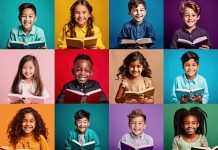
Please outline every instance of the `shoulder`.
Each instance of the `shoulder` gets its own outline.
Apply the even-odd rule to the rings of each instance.
[[[196,79],[200,82],[206,82],[206,79],[201,75],[197,74],[197,75]]]
[[[145,83],[151,83],[152,81],[152,79],[148,77],[143,77]]]
[[[94,87],[99,88],[100,86],[99,82],[95,80],[90,80],[88,81],[90,85]]]
[[[76,129],[72,129],[74,130],[70,130],[68,133],[68,136],[72,137],[76,137],[76,136],[78,133]]]
[[[93,130],[88,128],[86,131],[86,133],[88,136],[95,137],[97,136],[96,132]]]
[[[175,81],[178,81],[176,82],[180,81],[184,81],[184,75],[179,75],[181,76],[177,76],[175,79]]]
[[[207,34],[207,31],[205,29],[198,27],[197,26],[197,31],[203,34]]]
[[[174,137],[174,141],[181,141],[182,139],[180,135],[178,135]]]
[[[21,26],[18,26],[13,28],[12,27],[11,32],[19,32],[17,31],[22,30],[22,27]]]
[[[174,35],[178,35],[184,32],[184,29],[182,28],[180,28],[174,31]]]
[[[100,31],[100,28],[98,26],[94,25],[93,26],[93,30],[98,31]]]
[[[46,140],[44,136],[40,134],[39,138],[40,138],[41,141],[46,141]]]
[[[151,140],[153,140],[152,136],[149,135],[145,133],[143,134],[144,138]]]
[[[129,21],[124,23],[123,28],[128,28],[134,25],[132,20]]]
[[[73,80],[64,84],[64,88],[69,88],[70,89],[74,87],[75,87],[75,80]]]
[[[123,142],[128,141],[126,140],[132,138],[130,134],[131,133],[124,133],[126,134],[122,135],[121,141],[125,141]]]
[[[143,20],[142,24],[146,26],[147,27],[152,27],[152,24],[145,20]]]

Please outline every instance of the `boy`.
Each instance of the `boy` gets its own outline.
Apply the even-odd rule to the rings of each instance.
[[[201,11],[200,6],[193,1],[191,0],[185,0],[181,3],[180,8],[180,14],[184,23],[184,27],[174,32],[174,33],[170,47],[171,49],[178,48],[186,48],[184,47],[179,47],[179,45],[177,45],[177,41],[179,38],[187,40],[192,42],[196,39],[201,37],[206,36],[208,41],[206,45],[202,45],[198,48],[201,49],[208,49],[211,47],[211,43],[209,37],[209,36],[206,30],[202,29],[197,26],[197,23],[200,18],[200,13]]]
[[[9,40],[8,38],[7,48],[10,48],[10,42],[13,41],[18,41],[26,43],[31,42],[37,41],[41,41],[45,43],[45,46],[39,47],[40,48],[46,49],[46,41],[44,33],[44,31],[40,28],[34,25],[35,21],[37,20],[36,11],[36,7],[31,3],[24,3],[19,6],[19,20],[21,23],[21,25],[11,30]]]
[[[153,140],[153,138],[149,135],[145,134],[143,131],[146,127],[146,116],[142,111],[141,109],[134,109],[136,110],[132,110],[132,111],[128,116],[129,124],[128,124],[131,131],[132,132],[124,134],[120,140],[118,145],[118,149],[121,150],[121,142],[130,143],[128,144],[135,146],[133,147],[137,147],[145,145],[154,145]]]
[[[93,91],[100,88],[100,86],[98,82],[94,80],[90,80],[90,78],[93,72],[92,68],[93,64],[93,62],[89,55],[83,54],[79,54],[74,60],[74,67],[72,70],[72,72],[75,77],[75,79],[74,80],[69,82],[64,85],[62,90],[60,94],[58,95],[56,103],[64,103],[64,94],[66,89],[69,89],[79,91],[84,93],[84,94],[88,92]],[[102,93],[98,101],[98,103],[108,103],[108,102],[104,93],[102,91]],[[86,103],[85,101],[84,103]]]
[[[126,23],[123,27],[118,38],[117,37],[118,47],[121,48],[128,48],[128,47],[121,44],[122,39],[131,39],[136,40],[142,38],[151,38],[152,42],[155,44],[156,39],[152,25],[145,20],[144,19],[144,18],[146,14],[146,4],[144,0],[130,0],[128,4],[129,13],[128,11],[128,13],[131,17],[132,15],[132,20]],[[146,47],[145,45],[136,45],[136,46],[132,48],[155,48],[154,45]]]
[[[197,73],[199,68],[199,57],[196,53],[189,51],[184,54],[183,55],[181,58],[182,63],[185,74],[178,76],[175,80],[173,86],[172,93],[172,97],[173,103],[179,104],[194,103],[206,104],[208,102],[209,96],[207,83],[205,78]],[[189,90],[196,89],[198,88],[204,88],[204,93],[200,95],[193,95],[195,96],[188,98],[190,97],[181,96],[183,97],[177,97],[175,91],[177,89],[185,89]]]
[[[77,141],[81,144],[84,144],[88,142],[95,141],[95,146],[94,150],[100,150],[100,145],[98,137],[96,133],[92,130],[88,128],[90,124],[90,119],[89,121],[90,113],[85,111],[86,110],[80,110],[76,112],[74,116],[75,120],[76,129],[70,131],[65,141],[65,150],[71,150],[71,144],[70,144],[72,140],[76,140]]]

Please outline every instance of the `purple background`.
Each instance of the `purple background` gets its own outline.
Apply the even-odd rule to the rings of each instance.
[[[113,150],[117,149],[118,143],[123,134],[131,132],[128,126],[128,119],[127,115],[134,109],[138,108],[142,110],[146,115],[146,129],[143,131],[153,137],[154,143],[154,150],[158,150],[163,149],[163,105],[159,104],[152,105],[140,104],[112,104],[111,103],[109,111],[110,117],[109,123],[110,121],[110,149],[114,149]]]
[[[218,1],[216,0],[194,0],[197,2],[196,3],[200,4],[201,8],[201,12],[200,19],[198,22],[198,26],[206,30],[208,33],[210,37],[212,45],[212,48],[218,48],[218,41],[217,43],[218,35],[218,29],[217,31],[218,23],[218,18],[217,11]],[[180,15],[179,10],[179,8],[181,0],[165,0],[164,5],[164,20],[165,18],[164,26],[164,46],[165,48],[169,48],[172,38],[174,31],[178,29],[183,27],[183,22]]]

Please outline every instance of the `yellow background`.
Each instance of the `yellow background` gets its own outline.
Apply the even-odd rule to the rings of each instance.
[[[88,0],[93,9],[93,11],[92,13],[95,19],[93,24],[99,27],[102,34],[102,39],[106,49],[108,49],[109,45],[109,26],[108,28],[109,22],[109,4],[108,0]],[[76,1],[74,0],[55,0],[55,47],[57,50],[57,39],[65,23],[66,24],[70,19],[70,9],[71,5]]]

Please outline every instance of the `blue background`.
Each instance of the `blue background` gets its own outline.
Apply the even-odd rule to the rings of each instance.
[[[203,76],[206,80],[208,85],[209,93],[209,99],[208,103],[218,103],[218,95],[217,93],[218,89],[218,85],[213,81],[217,81],[218,73],[217,69],[218,63],[217,59],[218,57],[218,51],[204,50],[193,50],[198,54],[199,58],[199,61],[200,67],[198,71],[199,74]],[[164,102],[167,103],[172,103],[171,98],[172,87],[175,79],[178,75],[179,76],[184,73],[182,66],[181,57],[187,50],[165,50],[164,53]]]
[[[110,48],[117,48],[117,38],[122,28],[125,23],[132,19],[132,18],[128,13],[128,1],[126,0],[110,0],[110,25]],[[145,20],[146,20],[153,25],[154,30],[155,32],[157,43],[157,48],[163,48],[163,0],[154,0],[156,1],[150,0],[152,1],[146,1],[147,15],[146,13]]]
[[[37,20],[35,23],[35,25],[43,29],[45,34],[47,45],[49,49],[53,49],[54,47],[54,0],[31,0],[27,1],[23,0],[1,0],[0,9],[0,21],[1,19],[0,28],[1,32],[0,33],[0,49],[5,49],[10,33],[11,29],[20,25],[22,23],[20,23],[18,18],[19,14],[19,10],[18,9],[19,5],[25,2],[33,3],[35,5],[37,13]]]
[[[108,104],[72,104],[57,104],[55,107],[55,149],[59,150],[63,150],[64,149],[65,139],[68,135],[69,131],[76,128],[74,122],[74,113],[82,109],[87,110],[90,114],[90,124],[89,128],[93,130],[97,133],[99,140],[100,140],[101,150],[107,150],[109,146],[109,116],[109,108]]]

